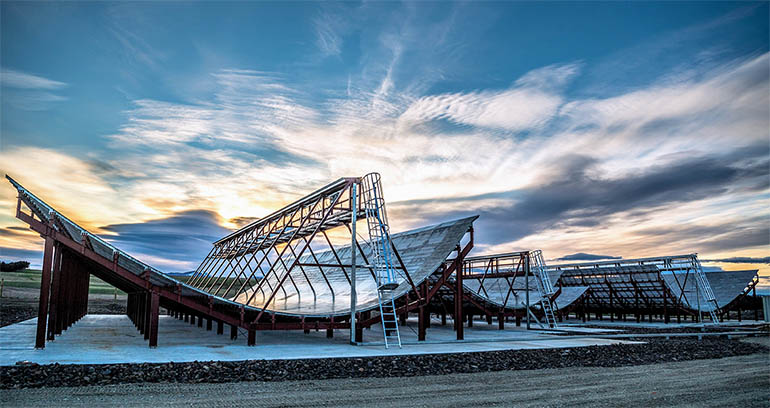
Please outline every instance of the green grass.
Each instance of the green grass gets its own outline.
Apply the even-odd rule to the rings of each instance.
[[[41,271],[32,269],[25,269],[25,270],[14,272],[0,272],[0,279],[2,279],[5,288],[25,288],[40,289]],[[112,286],[91,275],[89,286],[89,294],[114,294],[116,289]],[[126,294],[118,289],[117,295],[124,295]]]
[[[25,270],[14,272],[0,272],[0,278],[3,279],[4,288],[18,288],[39,289],[41,278],[41,270],[26,269]],[[114,294],[116,288],[93,276],[90,279],[89,290],[89,294]],[[213,279],[205,285],[208,289],[214,282],[213,289],[215,289],[221,285],[222,290],[228,287],[237,279],[228,277],[224,278]],[[233,285],[230,291],[223,297],[229,297],[234,296],[234,292],[240,288],[242,281],[237,281]],[[188,276],[183,276],[179,277],[173,277],[181,282],[186,283],[192,278]],[[253,279],[250,284],[255,285],[258,283],[258,279]],[[118,295],[125,295],[123,291],[117,290]]]

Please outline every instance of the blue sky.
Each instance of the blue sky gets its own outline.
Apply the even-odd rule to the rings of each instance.
[[[699,251],[704,258],[763,257],[768,255],[770,217],[768,4],[743,2],[545,3],[354,2],[338,3],[2,3],[0,170],[9,173],[67,215],[156,266],[170,271],[193,269],[211,241],[248,219],[261,216],[336,177],[382,172],[395,230],[470,214],[482,214],[477,224],[477,252],[540,248],[552,259],[578,254],[631,257]],[[8,185],[0,191],[0,258],[37,257],[41,241],[14,219],[14,193]]]

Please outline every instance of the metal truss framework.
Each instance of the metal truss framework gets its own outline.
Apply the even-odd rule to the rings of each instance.
[[[581,301],[580,313],[593,312],[600,318],[606,312],[613,321],[615,316],[624,316],[629,313],[634,314],[638,322],[647,314],[651,322],[654,315],[661,315],[666,323],[670,321],[670,316],[675,313],[678,321],[684,315],[690,315],[701,320],[703,312],[710,311],[705,307],[708,302],[702,294],[688,296],[687,286],[697,279],[696,274],[700,265],[695,254],[622,260],[593,263],[548,265],[549,270],[561,274],[559,281],[560,287],[589,286],[588,295]]]
[[[248,345],[255,345],[257,330],[326,330],[329,338],[335,329],[351,328],[349,311],[324,314],[291,314],[274,308],[275,300],[281,293],[287,293],[307,275],[304,287],[320,296],[327,282],[326,293],[339,290],[340,283],[327,280],[333,270],[340,270],[350,288],[348,270],[354,265],[337,251],[329,229],[343,226],[350,232],[351,208],[350,188],[360,182],[358,178],[341,179],[278,211],[243,228],[217,242],[189,284],[178,281],[128,255],[66,218],[11,178],[7,177],[18,191],[16,216],[45,239],[36,347],[41,348],[85,314],[88,300],[88,276],[93,275],[128,294],[127,313],[152,348],[158,345],[158,318],[161,307],[171,315],[202,327],[205,318],[208,331],[216,321],[218,334],[223,334],[225,325],[230,325],[230,338],[236,338],[241,330],[248,332]],[[413,311],[419,311],[420,341],[425,339],[428,303],[437,290],[425,279],[415,282],[395,246],[393,252],[398,261],[395,272],[403,278],[396,302],[398,315],[404,316]],[[472,238],[462,248],[457,244],[457,255],[449,267],[442,267],[444,281],[456,270],[473,246],[472,217],[454,225],[465,227]],[[381,322],[373,307],[356,312],[355,341],[362,342],[362,329]],[[364,263],[356,266],[365,271],[356,281],[371,280],[372,267],[367,260],[365,246],[354,240],[356,250]],[[312,241],[321,236],[331,249],[320,254]],[[257,280],[255,271],[262,271],[266,277]]]
[[[463,257],[459,274],[444,275],[445,271],[454,264],[454,260],[447,262],[430,280],[435,286],[437,293],[430,300],[430,312],[440,314],[442,323],[446,323],[446,316],[451,314],[457,331],[460,322],[467,322],[468,326],[472,327],[474,316],[485,316],[488,324],[492,324],[493,319],[497,319],[499,329],[503,330],[507,318],[514,317],[517,325],[521,324],[522,318],[526,318],[528,328],[531,317],[535,318],[541,311],[533,308],[529,298],[532,291],[532,302],[539,301],[540,297],[531,267],[531,251],[524,251],[484,256]],[[558,289],[551,297],[555,298],[561,293]],[[462,301],[457,301],[459,291]]]

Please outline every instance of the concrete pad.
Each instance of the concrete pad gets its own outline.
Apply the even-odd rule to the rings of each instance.
[[[300,331],[257,331],[257,346],[251,347],[246,346],[246,333],[240,329],[238,340],[229,340],[229,327],[225,326],[225,335],[216,335],[216,324],[211,332],[168,316],[159,316],[159,347],[152,349],[125,315],[87,315],[51,342],[42,350],[34,349],[36,318],[0,328],[0,365],[12,365],[19,361],[27,361],[42,364],[98,364],[150,362],[154,363],[220,360],[224,361],[350,357],[469,352],[501,350],[574,347],[628,343],[634,343],[615,339],[573,338],[545,334],[509,326],[501,332],[497,326],[479,322],[472,328],[465,328],[465,341],[457,342],[451,323],[442,327],[436,320],[428,331],[428,342],[417,342],[416,320],[411,320],[401,330],[404,347],[383,348],[381,328],[364,329],[364,341],[373,345],[349,345],[349,330],[335,330],[333,339],[327,339],[325,330],[313,331],[306,335]]]

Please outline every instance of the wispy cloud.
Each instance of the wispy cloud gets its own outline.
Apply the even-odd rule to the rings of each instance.
[[[21,89],[31,89],[54,90],[63,88],[67,86],[67,84],[63,82],[53,80],[40,76],[10,69],[3,68],[0,72],[0,82],[2,86]]]
[[[310,27],[322,56],[346,57],[348,35],[384,18],[383,30],[355,36],[361,54],[338,79],[338,87],[316,77],[299,80],[288,73],[266,72],[241,64],[219,65],[196,77],[194,95],[178,100],[144,96],[133,98],[122,125],[108,137],[108,149],[83,159],[49,149],[16,148],[1,152],[2,167],[75,219],[109,234],[121,245],[133,246],[148,259],[169,258],[167,265],[177,271],[193,261],[171,242],[180,233],[169,224],[235,227],[263,215],[335,177],[382,172],[394,231],[466,213],[481,213],[476,234],[478,251],[543,248],[548,256],[565,258],[703,251],[712,257],[757,256],[766,240],[769,212],[767,172],[770,136],[768,54],[752,54],[714,64],[689,63],[629,88],[596,93],[575,92],[575,82],[596,72],[590,62],[568,62],[545,66],[479,89],[442,84],[442,79],[465,74],[455,63],[468,45],[465,37],[479,34],[482,28],[455,29],[465,23],[463,4],[436,18],[420,19],[418,8],[408,4],[384,15],[356,10],[323,10]],[[134,23],[129,31],[114,28],[131,65],[157,66],[165,57],[149,43],[143,43]],[[155,234],[165,237],[166,254],[141,245]],[[3,189],[1,212],[12,213],[13,197]],[[59,84],[37,80],[46,92],[63,89]],[[389,8],[366,2],[361,8]]]
[[[348,24],[344,18],[337,13],[323,11],[312,20],[316,35],[316,43],[323,56],[332,56],[340,54],[343,41],[342,36]]]
[[[11,69],[3,68],[0,71],[0,85],[2,86],[3,100],[13,106],[19,109],[31,111],[39,111],[49,109],[52,103],[59,102],[67,100],[67,98],[53,92],[64,88],[68,86],[66,83],[50,79],[37,75]]]
[[[578,70],[578,64],[569,64],[546,67],[530,72],[515,82],[510,89],[499,91],[481,91],[469,93],[457,93],[426,96],[413,103],[401,116],[402,120],[409,122],[445,119],[456,123],[483,127],[496,128],[514,131],[519,131],[541,127],[554,117],[564,100],[559,91]]]

